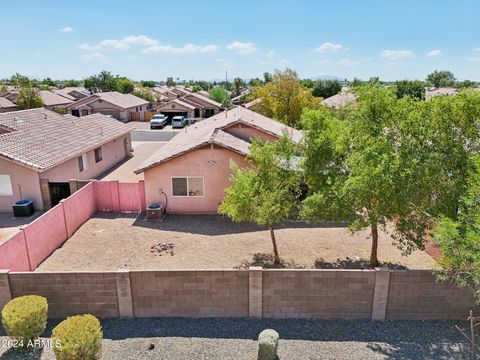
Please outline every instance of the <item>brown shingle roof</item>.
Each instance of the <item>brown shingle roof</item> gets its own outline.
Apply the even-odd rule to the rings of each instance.
[[[236,108],[226,111],[186,128],[156,152],[135,170],[135,173],[140,173],[147,169],[167,161],[195,149],[212,143],[220,146],[225,147],[242,154],[248,154],[249,143],[222,130],[234,124],[241,123],[255,128],[279,138],[286,131],[291,137],[294,142],[300,142],[302,137],[301,132],[250,110],[240,107]]]
[[[95,114],[78,118],[71,115],[61,115],[45,109],[32,109],[0,114],[0,127],[4,128],[5,133],[0,132],[0,157],[8,159],[40,172],[58,165],[68,160],[130,132],[131,130],[127,126],[108,116],[100,114]]]

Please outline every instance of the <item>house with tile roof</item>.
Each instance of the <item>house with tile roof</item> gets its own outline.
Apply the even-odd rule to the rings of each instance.
[[[192,92],[172,100],[164,104],[157,106],[156,111],[171,118],[178,115],[184,116],[188,118],[208,118],[217,114],[222,111],[223,111],[222,104],[219,103],[209,98],[199,94]]]
[[[81,99],[90,95],[91,93],[86,88],[82,87],[64,87],[66,88],[52,90],[54,93],[64,97],[70,100],[75,101]]]
[[[65,97],[48,90],[39,90],[37,93],[38,95],[42,100],[44,107],[45,108],[49,110],[64,109],[70,104],[74,101]]]
[[[13,102],[10,100],[4,97],[0,97],[0,113],[13,111],[17,110],[17,105]]]
[[[235,161],[238,165],[243,167],[248,166],[246,159],[252,139],[259,138],[265,141],[275,141],[286,132],[297,143],[301,141],[302,136],[301,132],[243,107],[238,107],[216,115],[186,128],[146,160],[134,173],[144,173],[147,205],[163,203],[169,213],[216,213],[224,195],[224,191],[230,184],[231,171],[230,166],[231,161]]]
[[[45,210],[55,205],[63,198],[71,194],[69,179],[88,180],[98,177],[119,163],[131,154],[130,128],[109,116],[94,114],[78,118],[68,114],[64,115],[41,108],[4,113],[0,114],[0,211],[11,211],[11,206],[16,200],[27,199],[32,200],[36,209]]]
[[[145,118],[145,113],[149,106],[149,102],[132,94],[124,94],[114,91],[112,92],[104,92],[96,93],[78,100],[69,104],[67,108],[71,114],[78,117],[82,117],[88,115],[98,113],[106,115],[110,115],[120,121],[126,122],[134,120],[137,121],[143,121]]]

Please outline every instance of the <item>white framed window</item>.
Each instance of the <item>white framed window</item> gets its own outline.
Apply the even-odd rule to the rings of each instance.
[[[10,175],[0,175],[0,196],[12,196],[13,194],[13,190],[12,186],[11,179]]]
[[[172,193],[174,197],[204,197],[204,177],[172,177]]]

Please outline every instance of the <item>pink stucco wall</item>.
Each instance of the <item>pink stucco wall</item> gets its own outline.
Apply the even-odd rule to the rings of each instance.
[[[180,157],[176,158],[145,171],[145,185],[146,201],[147,205],[155,203],[161,203],[165,204],[165,196],[161,194],[160,188],[167,196],[168,202],[167,207],[167,211],[171,213],[216,213],[219,206],[224,196],[224,191],[230,184],[230,162],[233,160],[239,165],[243,167],[247,166],[244,156],[223,148],[206,146],[206,147],[192,151]],[[172,177],[184,177],[183,176],[204,177],[204,196],[200,197],[173,197],[172,186]]]
[[[259,138],[265,141],[275,142],[278,138],[272,135],[271,135],[249,126],[242,124],[238,124],[224,129],[225,132],[229,133],[238,137],[244,140],[249,141],[255,138]]]
[[[0,269],[9,269],[13,271],[24,271],[33,270],[53,252],[57,249],[85,222],[97,211],[139,212],[145,210],[145,193],[144,182],[134,183],[120,183],[116,181],[93,181],[88,184],[31,223],[21,228],[20,232],[16,234],[0,245]]]
[[[84,223],[96,212],[96,208],[94,188],[93,183],[89,183],[80,190],[75,193],[65,200],[63,201],[65,220],[68,236],[69,237]]]
[[[31,270],[28,258],[24,233],[22,231],[13,236],[9,240],[5,242],[0,245],[0,269],[11,269],[17,271],[29,271]]]
[[[40,263],[62,244],[67,238],[67,234],[63,212],[63,204],[59,204],[35,220],[23,229],[24,234],[26,238],[29,255],[32,268],[36,268]]]
[[[0,195],[0,212],[12,212],[12,205],[16,200],[27,199],[33,200],[34,206],[37,209],[42,209],[43,205],[41,195],[38,173],[33,170],[4,159],[0,159],[0,175],[9,175],[11,180],[13,195],[11,196],[4,196]]]
[[[144,182],[134,183],[120,183],[115,180],[110,181],[97,181],[93,182],[95,190],[96,211],[130,212],[140,212],[145,210],[145,195]]]

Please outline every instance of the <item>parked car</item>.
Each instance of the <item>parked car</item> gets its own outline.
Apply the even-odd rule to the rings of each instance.
[[[185,117],[183,116],[174,116],[172,119],[172,128],[183,128],[186,124],[187,126],[187,121]]]
[[[164,128],[167,124],[168,118],[166,115],[160,114],[156,114],[155,116],[154,114],[150,121],[150,127],[151,129],[160,128],[160,129]]]

